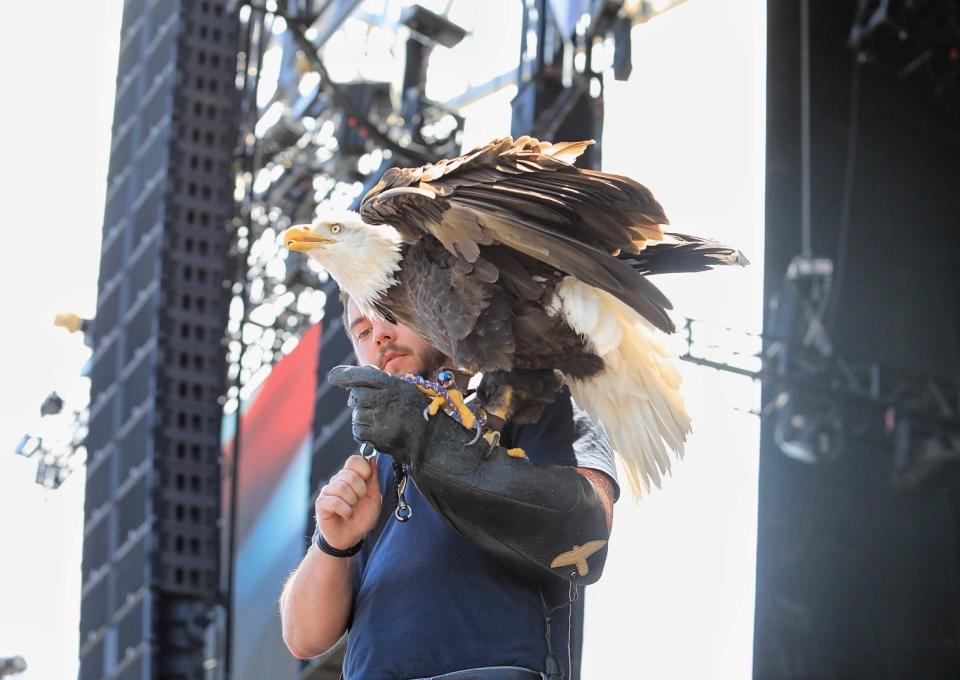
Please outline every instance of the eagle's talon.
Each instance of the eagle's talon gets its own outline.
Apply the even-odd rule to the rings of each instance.
[[[491,430],[483,435],[484,438],[490,445],[486,453],[485,457],[489,457],[500,444],[501,436],[501,432],[497,430]],[[504,451],[508,456],[519,459],[526,458],[525,451],[521,448],[516,447],[512,448],[508,448]]]
[[[483,438],[489,443],[489,447],[485,455],[485,458],[490,456],[499,444],[501,436],[500,431],[492,430],[484,434]]]
[[[474,425],[475,435],[467,444],[468,447],[478,442],[483,435],[483,428],[478,419]]]
[[[482,431],[483,423],[465,402],[463,394],[456,386],[453,372],[449,369],[443,369],[437,373],[438,384],[432,383],[420,376],[408,375],[404,379],[423,394],[431,398],[431,402],[423,409],[423,417],[427,421],[448,405],[452,406],[453,414],[449,409],[445,409],[468,430],[472,430],[476,427]],[[475,437],[471,444],[478,439]]]
[[[431,402],[423,409],[423,418],[427,421],[438,413],[441,407],[447,403],[447,397],[433,388],[419,377],[411,375],[409,375],[404,378],[423,394],[431,398]]]
[[[430,417],[435,416],[443,405],[447,403],[447,398],[442,395],[437,395],[432,400],[430,404],[425,409],[425,414],[429,414]]]

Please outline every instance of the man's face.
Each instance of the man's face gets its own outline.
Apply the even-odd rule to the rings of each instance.
[[[422,375],[431,375],[445,363],[443,354],[406,327],[383,320],[371,320],[364,317],[352,299],[349,299],[347,310],[348,330],[359,364],[375,366],[389,374],[399,376],[407,374]]]

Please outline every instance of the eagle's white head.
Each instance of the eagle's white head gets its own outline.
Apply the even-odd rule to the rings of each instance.
[[[326,212],[311,224],[294,226],[285,231],[282,238],[288,249],[305,253],[320,263],[357,304],[362,313],[369,318],[379,316],[373,306],[390,287],[396,283],[395,273],[399,270],[401,257],[401,238],[399,232],[389,225],[371,225],[364,222],[358,213],[350,211],[334,212]]]

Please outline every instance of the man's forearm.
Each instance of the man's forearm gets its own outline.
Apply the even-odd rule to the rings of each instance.
[[[350,611],[352,595],[352,558],[337,558],[322,553],[312,544],[300,565],[287,582],[280,597],[280,609],[283,639],[290,652],[299,659],[306,659],[318,656],[332,647],[342,636],[345,631]]]
[[[422,494],[460,533],[516,570],[538,580],[549,576],[562,578],[581,584],[594,583],[600,576],[605,562],[609,525],[599,490],[587,477],[574,468],[552,465],[541,465],[508,457],[502,448],[498,448],[485,460],[482,452],[471,450],[457,452],[451,447],[445,456],[431,456],[412,472]]]

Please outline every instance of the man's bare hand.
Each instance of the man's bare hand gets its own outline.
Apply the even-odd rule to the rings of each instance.
[[[331,557],[311,546],[295,572],[287,582],[280,600],[280,608],[283,640],[293,655],[300,659],[308,659],[319,655],[332,648],[345,632],[352,604],[352,569],[350,560]],[[353,455],[321,490],[315,502],[316,522],[327,543],[334,548],[345,550],[357,544],[376,524],[381,506],[381,495],[375,462],[368,461],[359,455]]]
[[[380,514],[381,496],[376,461],[364,459],[361,455],[351,455],[341,470],[332,476],[329,482],[321,490],[315,502],[316,519],[321,533],[328,544],[335,548],[345,550],[355,545],[374,527]]]

